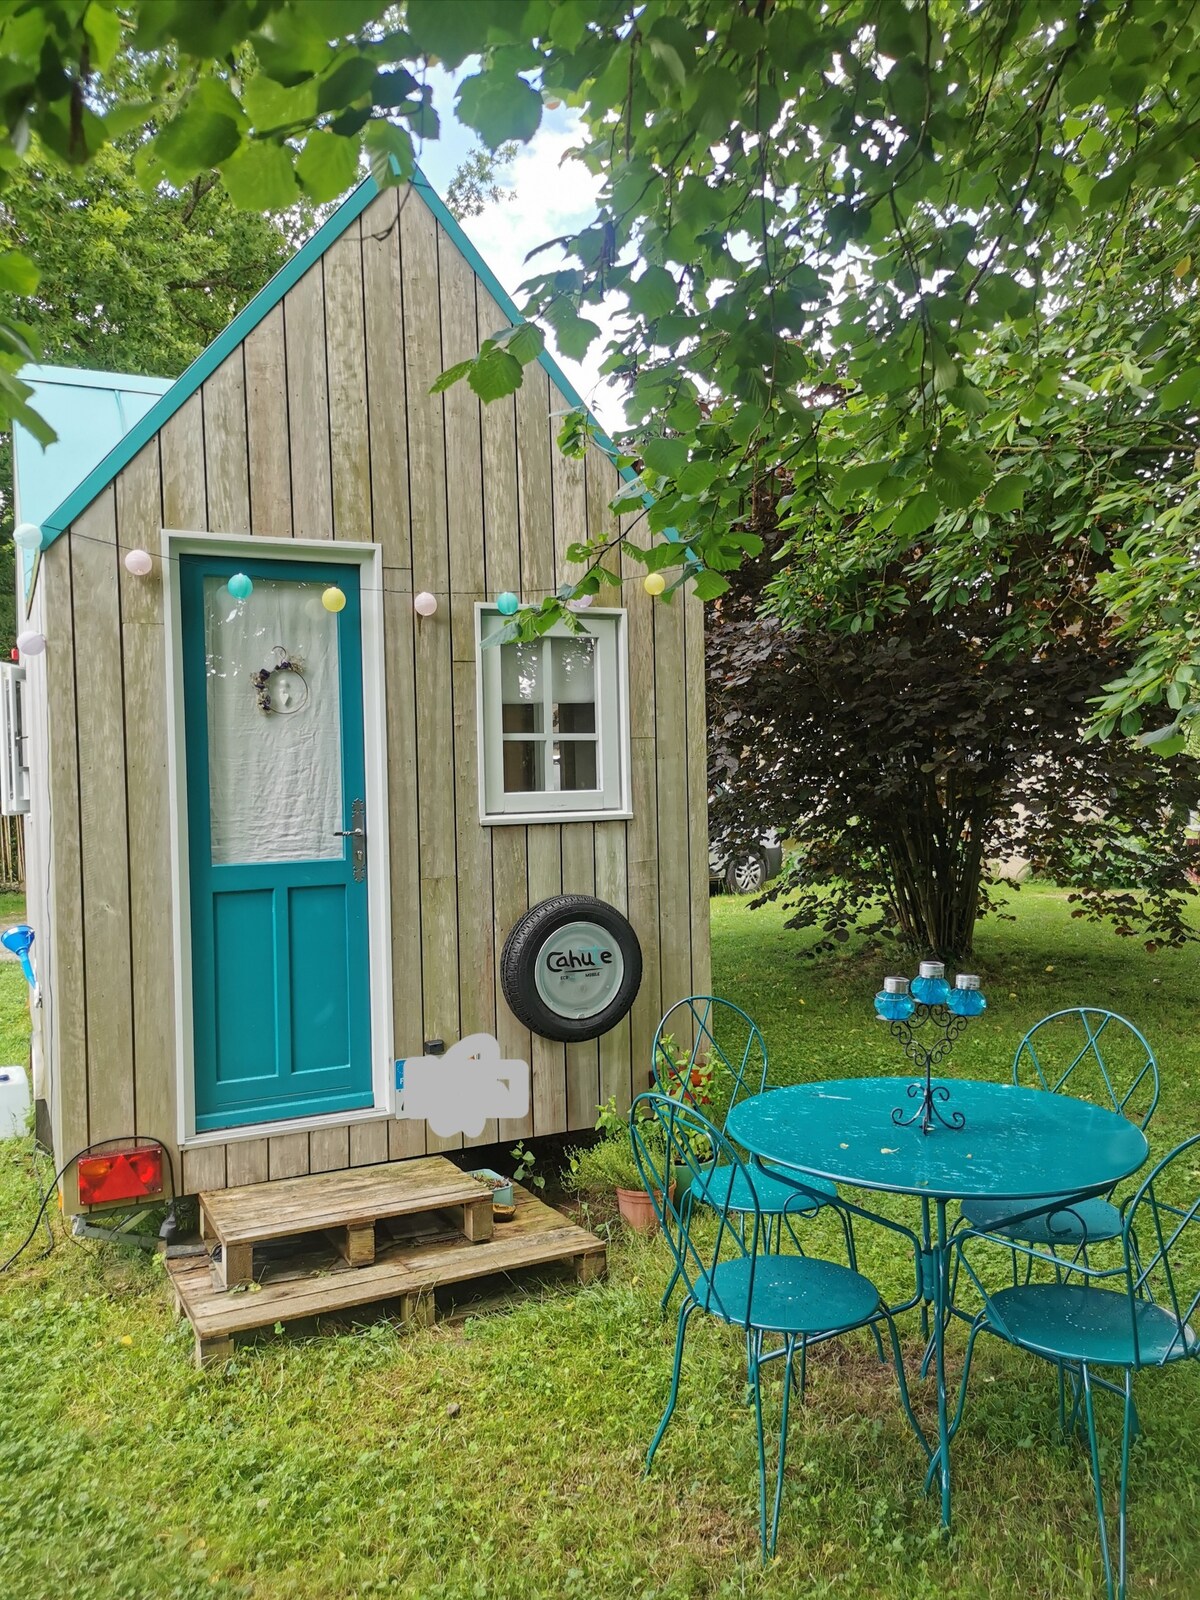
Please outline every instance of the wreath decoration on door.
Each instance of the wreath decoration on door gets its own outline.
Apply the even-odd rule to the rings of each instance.
[[[299,711],[307,704],[309,693],[302,658],[277,644],[273,648],[278,659],[253,673],[251,679],[259,709],[265,713],[290,714]]]

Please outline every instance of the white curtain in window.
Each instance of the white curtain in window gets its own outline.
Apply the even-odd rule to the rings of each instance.
[[[207,577],[204,586],[211,845],[213,864],[337,858],[345,847],[336,834],[342,826],[340,695],[337,618],[321,605],[322,584],[255,578],[252,595],[240,603],[230,596],[222,578]],[[253,675],[281,658],[275,646],[302,665],[303,683],[268,685],[281,705],[285,698],[299,709],[266,711],[260,707]]]

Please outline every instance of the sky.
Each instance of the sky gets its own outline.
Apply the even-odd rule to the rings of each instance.
[[[522,147],[503,177],[504,198],[487,205],[480,216],[462,220],[464,230],[506,289],[522,305],[521,284],[530,277],[552,269],[564,259],[561,251],[547,251],[528,264],[524,258],[546,239],[581,230],[595,217],[599,182],[581,163],[563,158],[576,140],[577,114],[565,107],[544,111],[542,123],[531,141]],[[469,61],[457,76],[435,68],[429,76],[441,125],[441,138],[425,143],[417,159],[434,188],[443,194],[458,167],[479,140],[473,131],[462,126],[454,115],[454,83],[473,68]],[[624,426],[623,407],[614,386],[598,375],[606,339],[594,343],[583,364],[563,358],[549,345],[563,371],[605,427],[615,429]],[[608,332],[612,317],[591,307],[586,314]]]

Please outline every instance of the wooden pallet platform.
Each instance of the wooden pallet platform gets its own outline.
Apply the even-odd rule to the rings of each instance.
[[[491,1193],[483,1183],[438,1156],[200,1193],[201,1237],[222,1247],[215,1266],[222,1288],[249,1285],[254,1277],[253,1246],[303,1234],[327,1234],[351,1267],[364,1267],[375,1261],[376,1223],[400,1217],[454,1210],[461,1218],[461,1232],[470,1242],[481,1243],[491,1238],[493,1221]]]
[[[170,1261],[167,1268],[179,1313],[189,1318],[195,1334],[195,1358],[198,1366],[231,1358],[236,1335],[384,1302],[397,1302],[401,1319],[418,1327],[437,1318],[436,1292],[450,1286],[516,1275],[511,1286],[519,1287],[521,1274],[555,1263],[569,1263],[581,1283],[604,1275],[607,1254],[603,1242],[515,1184],[516,1217],[496,1226],[495,1236],[488,1242],[467,1241],[454,1226],[454,1219],[407,1218],[382,1229],[374,1263],[354,1268],[332,1247],[312,1249],[313,1239],[299,1239],[295,1255],[256,1264],[254,1288],[221,1288],[204,1256]],[[393,1229],[399,1237],[384,1241]]]

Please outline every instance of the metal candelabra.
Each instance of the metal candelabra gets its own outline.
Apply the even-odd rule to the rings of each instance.
[[[908,1100],[918,1102],[913,1110],[901,1105],[892,1111],[892,1122],[901,1127],[919,1122],[923,1134],[929,1134],[937,1123],[950,1130],[962,1130],[966,1119],[960,1110],[944,1110],[952,1095],[948,1086],[932,1082],[933,1070],[946,1060],[971,1017],[981,1014],[987,1005],[974,975],[959,975],[954,990],[946,984],[942,963],[924,962],[910,994],[908,979],[886,978],[884,991],[875,998],[876,1010],[902,1048],[906,1057],[923,1073],[923,1080],[908,1085]]]

